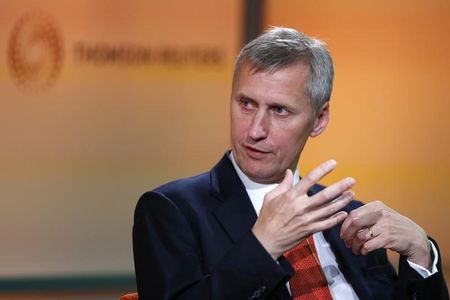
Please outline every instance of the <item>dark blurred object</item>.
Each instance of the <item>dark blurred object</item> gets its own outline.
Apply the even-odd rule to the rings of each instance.
[[[255,38],[262,32],[264,7],[265,1],[263,0],[245,0],[244,17],[244,29],[243,44],[245,44],[251,40]]]

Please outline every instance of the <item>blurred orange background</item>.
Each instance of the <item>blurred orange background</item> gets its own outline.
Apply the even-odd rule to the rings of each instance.
[[[4,2],[0,11],[0,55],[3,61],[0,76],[1,105],[0,116],[0,197],[2,205],[0,212],[0,239],[9,243],[3,243],[0,258],[0,278],[39,276],[126,274],[134,274],[131,239],[134,206],[142,193],[166,181],[210,168],[228,146],[228,96],[234,57],[240,45],[240,3],[236,1],[214,3],[204,0],[193,3],[182,1],[22,1]],[[55,42],[48,27],[60,32],[63,56],[60,70],[54,82],[41,87],[54,60]],[[33,64],[41,65],[43,69],[24,81]],[[11,42],[13,29],[20,24],[18,42]],[[150,52],[150,57],[133,60],[133,54]],[[10,48],[15,48],[16,64],[12,66]],[[23,15],[33,23],[21,23]],[[127,48],[125,54],[116,54]]]

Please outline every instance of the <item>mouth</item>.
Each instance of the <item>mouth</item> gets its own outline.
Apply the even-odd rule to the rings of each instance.
[[[271,152],[263,150],[250,146],[244,145],[243,147],[246,153],[250,158],[259,159],[263,158],[265,156]]]

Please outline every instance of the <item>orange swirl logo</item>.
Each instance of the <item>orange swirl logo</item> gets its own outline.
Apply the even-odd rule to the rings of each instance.
[[[8,52],[8,62],[11,73],[18,86],[29,92],[40,93],[48,89],[54,83],[58,76],[61,68],[63,57],[63,47],[62,38],[55,21],[52,17],[41,12],[35,12],[26,14],[20,18],[13,28],[10,36]]]

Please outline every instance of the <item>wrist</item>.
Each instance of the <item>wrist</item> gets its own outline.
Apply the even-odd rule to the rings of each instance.
[[[413,246],[414,252],[407,256],[408,260],[427,269],[431,267],[433,259],[432,258],[432,253],[430,243],[427,238],[425,242],[421,242],[416,245]]]
[[[266,238],[264,234],[254,227],[252,231],[253,234],[262,246],[269,254],[275,261],[282,255],[282,252],[278,251],[276,251],[277,247],[271,242],[274,239]]]

